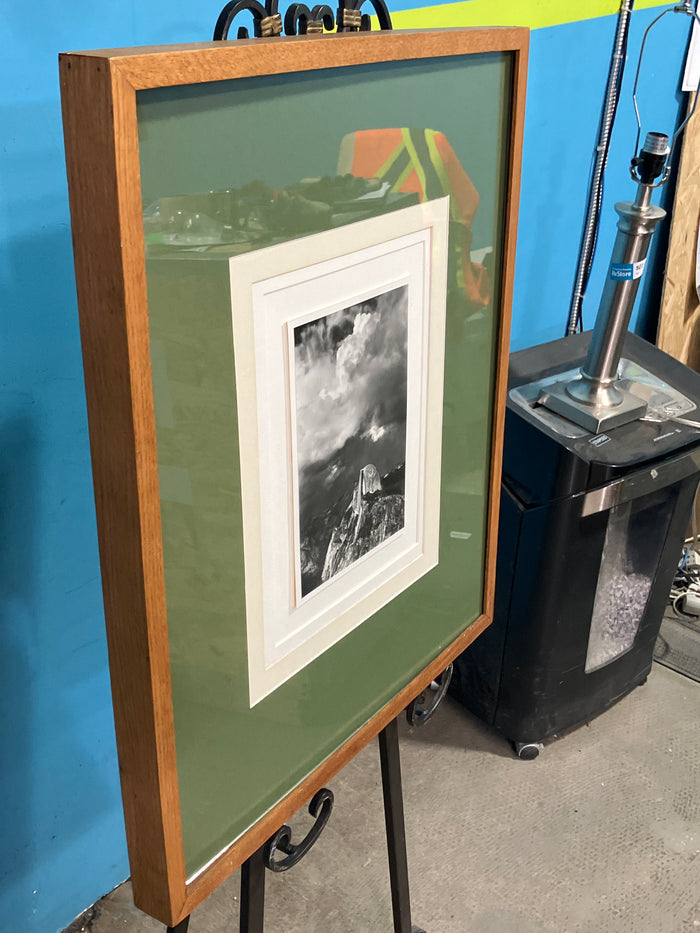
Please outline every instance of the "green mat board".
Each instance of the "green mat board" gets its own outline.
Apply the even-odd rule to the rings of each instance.
[[[187,875],[191,878],[333,752],[483,611],[483,582],[494,372],[513,72],[510,52],[358,66],[137,92],[142,191],[146,217],[149,320],[157,437],[164,559],[179,790]],[[335,178],[343,139],[360,131],[404,127],[444,134],[480,199],[471,227],[473,256],[490,267],[486,304],[468,296],[458,257],[464,224],[451,222],[446,328],[439,549],[439,564],[253,707],[249,695],[246,618],[241,482],[229,257],[318,233],[304,211],[283,212],[283,195],[304,179]],[[400,194],[373,209],[333,209],[334,228],[414,203]],[[236,217],[224,217],[215,204],[234,204]],[[275,208],[260,209],[266,197]]]

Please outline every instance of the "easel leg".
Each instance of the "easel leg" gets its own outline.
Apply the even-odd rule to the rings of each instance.
[[[405,829],[397,720],[393,719],[379,735],[380,755],[389,865],[394,925],[394,933],[426,933],[419,928],[411,925],[411,916]]]
[[[241,867],[241,884],[240,923],[239,927],[240,933],[263,933],[264,919],[265,870],[263,847],[252,855]]]
[[[174,927],[167,927],[167,933],[187,933],[189,925],[190,917],[189,915]]]

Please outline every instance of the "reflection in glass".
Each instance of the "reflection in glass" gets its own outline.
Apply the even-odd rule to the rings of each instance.
[[[459,289],[473,306],[487,306],[490,299],[490,276],[482,260],[492,254],[491,246],[481,250],[478,257],[471,256],[472,227],[479,203],[479,195],[445,135],[430,129],[382,128],[354,132],[343,137],[339,146],[338,176],[309,177],[275,190],[262,180],[255,180],[240,188],[163,197],[147,206],[144,212],[144,224],[151,255],[157,254],[157,247],[201,247],[229,245],[242,252],[343,225],[448,195],[451,203],[450,269],[452,289]]]

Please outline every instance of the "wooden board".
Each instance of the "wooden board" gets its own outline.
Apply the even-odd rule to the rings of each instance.
[[[696,258],[698,246],[698,228],[700,224],[700,120],[695,115],[685,129],[672,221],[657,337],[657,346],[696,371],[700,371],[700,304],[696,284]]]
[[[657,332],[657,346],[664,351],[696,371],[700,373],[700,299],[698,295],[696,267],[700,221],[700,121],[695,114],[685,129],[672,217],[662,299]],[[695,523],[700,526],[700,502],[695,502]],[[692,536],[692,529],[688,528],[688,536]]]

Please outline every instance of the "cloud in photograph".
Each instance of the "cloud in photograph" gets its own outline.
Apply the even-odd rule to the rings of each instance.
[[[407,286],[402,286],[371,299],[295,328],[295,382],[298,468],[304,471],[316,464],[328,463],[350,438],[363,438],[370,446],[392,435],[405,444],[407,328]]]

